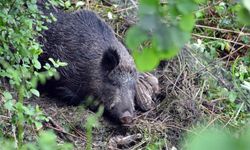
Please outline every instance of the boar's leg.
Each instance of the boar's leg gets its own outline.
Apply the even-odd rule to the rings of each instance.
[[[65,102],[69,105],[75,105],[73,106],[79,105],[82,100],[80,98],[76,93],[77,92],[74,92],[68,88],[66,87],[57,87],[55,91],[56,91],[56,95],[59,99],[61,101]]]
[[[153,75],[149,73],[140,73],[136,85],[136,90],[135,103],[137,107],[143,111],[147,111],[151,109],[154,103],[153,99],[154,100],[159,92],[159,86],[158,79]]]

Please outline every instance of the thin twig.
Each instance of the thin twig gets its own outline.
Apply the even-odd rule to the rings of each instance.
[[[218,62],[223,60],[227,58],[231,55],[237,52],[243,48],[244,46],[243,44],[241,47],[229,54],[221,58],[216,60],[217,61],[214,61],[209,64],[208,63],[208,67],[205,67],[201,69],[190,75],[189,76],[187,79],[189,79],[195,76],[196,74],[201,72],[207,69],[212,66],[214,65],[212,64],[216,64]]]
[[[90,5],[89,1],[91,0],[85,0],[86,4],[86,8],[89,9],[90,7],[90,6],[89,3]]]
[[[216,120],[220,119],[220,116],[219,115],[217,116],[211,121],[206,125],[207,126],[203,128],[201,132],[204,132],[208,127],[209,129],[209,126],[213,124]]]
[[[238,42],[239,39],[241,35],[240,32],[235,41]],[[229,63],[229,61],[231,57],[228,57],[227,61],[226,66],[227,67]],[[241,32],[244,30],[245,26],[243,26],[241,30]],[[235,47],[236,43],[234,43],[233,47]],[[231,53],[231,52],[230,51],[230,53]]]
[[[235,115],[232,116],[223,127],[224,129],[233,119],[236,120],[245,103],[243,102],[238,110]]]
[[[192,98],[192,97],[181,89],[177,86],[176,87],[179,91],[180,89],[180,93],[181,92],[187,96],[187,97]],[[170,79],[166,76],[165,76],[168,81],[173,85],[175,84],[170,80],[172,79]]]
[[[122,9],[115,10],[114,13],[117,13],[125,11],[136,8],[135,6],[132,6]]]
[[[219,1],[215,3],[206,7],[200,9],[197,11],[203,11],[217,5],[223,1]]]
[[[173,92],[175,89],[176,85],[178,82],[181,76],[185,70],[185,68],[186,70],[185,65],[177,77],[173,85],[172,90]]]
[[[0,118],[5,118],[3,119],[9,120],[10,118],[10,117],[2,115],[0,115]]]
[[[133,5],[134,5],[137,10],[138,8],[138,6],[134,0],[130,0]]]
[[[250,48],[250,45],[249,45],[242,43],[230,40],[220,38],[207,36],[196,34],[193,33],[192,35],[200,38],[204,38],[208,39],[219,40],[228,41],[226,42],[234,43],[239,45],[246,46]]]
[[[235,121],[239,115],[239,114],[243,107],[245,103],[243,102],[237,112],[234,118]]]
[[[235,33],[241,35],[245,35],[250,36],[250,33],[245,33],[241,31],[240,32],[232,30],[225,29],[214,27],[207,26],[203,25],[195,25],[195,27],[201,28],[205,28],[215,30],[224,32],[228,32]]]
[[[75,135],[67,132],[63,130],[53,127],[47,124],[45,126],[48,128],[50,128],[58,132],[69,135],[75,138],[82,139],[80,140],[87,141],[81,137]]]

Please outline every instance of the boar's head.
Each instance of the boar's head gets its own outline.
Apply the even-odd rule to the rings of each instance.
[[[102,83],[102,87],[100,87],[102,90],[101,100],[103,101],[105,108],[113,118],[118,119],[122,123],[126,124],[131,123],[134,115],[134,106],[135,90],[135,86],[137,78],[137,72],[133,61],[125,61],[133,58],[127,53],[125,53],[126,55],[119,54],[116,50],[110,48],[104,52],[101,62],[101,68],[103,75]]]

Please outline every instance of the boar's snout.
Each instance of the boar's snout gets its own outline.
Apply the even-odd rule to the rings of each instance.
[[[127,124],[131,123],[133,119],[133,115],[128,111],[125,111],[119,119],[122,124]]]

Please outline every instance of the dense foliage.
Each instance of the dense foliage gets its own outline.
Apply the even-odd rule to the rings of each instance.
[[[207,0],[170,0],[162,3],[158,0],[153,1],[149,0],[141,0],[139,4],[139,11],[138,13],[139,21],[136,25],[129,29],[126,38],[126,42],[128,47],[132,50],[138,69],[142,71],[147,71],[151,70],[157,66],[161,60],[170,58],[176,55],[181,48],[186,44],[191,37],[191,33],[195,24],[195,10],[197,16],[202,15],[198,8],[199,4],[205,3]],[[249,4],[247,0],[243,0],[244,7],[239,4],[235,4],[237,8],[235,8],[240,22],[245,24],[249,24]],[[150,42],[150,44],[146,44],[145,41]],[[140,47],[144,43],[144,48]]]
[[[1,82],[4,83],[7,79],[11,87],[8,89],[3,89],[7,87],[3,87],[2,91],[5,110],[1,110],[1,112],[8,111],[10,112],[11,123],[17,126],[17,137],[12,137],[18,141],[15,141],[19,148],[23,146],[24,131],[23,127],[25,123],[34,124],[38,130],[42,127],[41,121],[46,121],[47,119],[38,107],[25,106],[23,102],[24,98],[29,98],[34,95],[39,97],[40,93],[36,89],[38,82],[44,83],[46,79],[56,75],[56,67],[67,65],[65,63],[61,63],[59,60],[55,61],[51,59],[51,64],[46,63],[43,67],[38,60],[38,56],[42,53],[41,45],[37,42],[41,31],[48,28],[44,24],[43,20],[52,21],[51,17],[41,15],[37,7],[36,0],[12,0],[14,1],[5,0],[0,3],[0,43],[0,61],[1,67],[0,74]],[[0,129],[0,135],[2,130]]]
[[[72,149],[72,145],[56,143],[56,136],[50,132],[40,132],[37,142],[31,143],[23,143],[24,135],[24,124],[33,125],[38,132],[42,127],[42,122],[49,120],[38,107],[28,106],[24,105],[23,99],[33,96],[40,96],[39,92],[36,88],[39,82],[44,83],[48,78],[57,77],[56,68],[65,66],[67,64],[56,60],[50,59],[51,63],[47,63],[43,65],[37,59],[42,52],[42,48],[37,39],[41,37],[40,33],[48,28],[44,25],[44,21],[51,22],[56,20],[53,16],[43,16],[37,7],[36,0],[1,0],[0,5],[0,75],[2,86],[8,80],[10,87],[5,86],[1,87],[2,99],[4,103],[0,113],[1,114],[8,112],[9,122],[13,127],[13,135],[3,135],[5,126],[0,124],[0,144],[7,149]],[[151,70],[157,66],[161,60],[171,58],[176,55],[179,51],[190,39],[193,31],[193,36],[199,36],[198,33],[203,33],[208,36],[214,34],[213,29],[216,27],[205,30],[194,29],[196,20],[204,25],[216,24],[220,27],[237,29],[249,25],[250,7],[248,0],[242,0],[241,3],[232,1],[222,2],[215,6],[216,19],[206,20],[211,14],[207,13],[201,6],[210,3],[204,0],[170,0],[166,2],[157,0],[141,0],[139,4],[139,9],[138,13],[139,21],[135,26],[131,27],[127,33],[126,40],[126,44],[131,50],[138,68],[142,71],[147,71]],[[226,117],[232,118],[227,124],[240,128],[248,125],[250,103],[249,99],[250,83],[249,54],[244,54],[244,57],[239,56],[233,59],[233,64],[227,66],[225,73],[232,82],[232,88],[228,88],[209,78],[202,79],[204,86],[208,81],[210,86],[205,86],[207,89],[207,99],[226,99],[220,103]],[[245,150],[250,148],[246,139],[250,138],[249,132],[235,132],[235,128],[228,130],[220,130],[212,129],[208,131],[202,132],[195,130],[198,134],[198,138],[192,134],[188,136],[188,146],[184,144],[186,148],[192,150],[199,149],[203,149],[207,142],[214,143],[214,149],[240,149]],[[231,41],[217,39],[213,41],[210,39],[198,40],[196,39],[191,41],[192,48],[198,51],[211,63],[216,59],[228,59],[224,54],[237,53],[231,49],[249,44],[249,36],[242,36],[241,41],[232,45]],[[87,148],[91,150],[92,129],[97,123],[98,118],[102,113],[102,107],[96,115],[90,116],[87,120],[86,126],[87,134]],[[71,1],[49,1],[53,4],[60,5],[67,9],[71,8]],[[161,140],[147,146],[148,149],[161,148]],[[80,0],[75,7],[78,8],[85,5]]]
[[[197,9],[199,3],[203,1],[191,1],[178,0],[180,1],[171,0],[166,3],[161,5],[159,0],[154,1],[148,0],[141,0],[140,2],[138,15],[140,19],[137,25],[129,29],[128,34],[127,32],[126,42],[129,48],[133,50],[133,54],[138,68],[142,71],[148,71],[154,68],[159,64],[160,60],[166,59],[175,56],[185,43],[187,43],[191,36],[191,32],[194,26],[195,20],[193,12]],[[141,50],[140,45],[147,41],[151,42]]]

